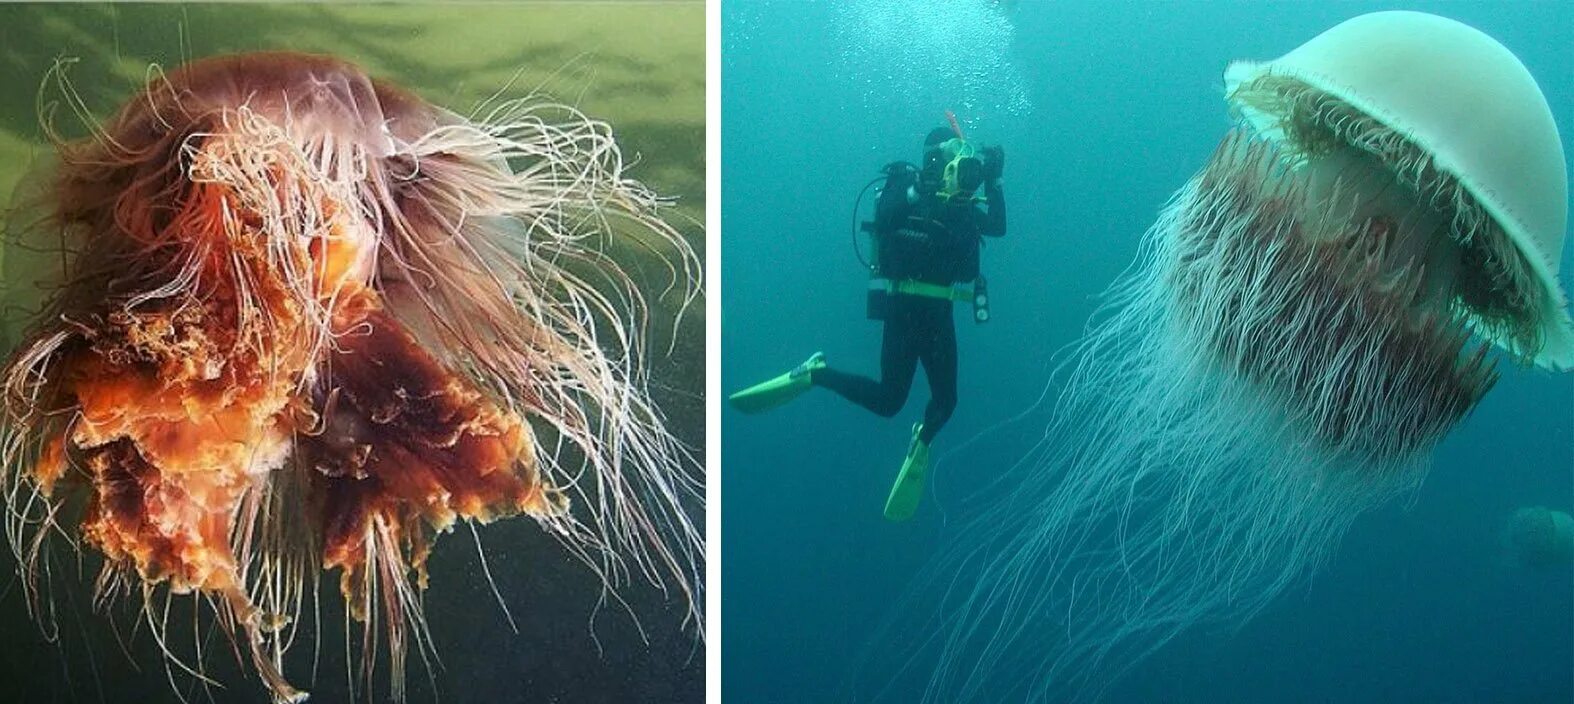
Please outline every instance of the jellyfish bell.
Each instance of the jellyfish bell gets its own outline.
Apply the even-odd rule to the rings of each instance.
[[[1395,11],[1367,14],[1337,25],[1283,57],[1267,63],[1234,62],[1224,74],[1230,101],[1253,131],[1309,162],[1305,168],[1337,178],[1346,160],[1370,160],[1403,190],[1428,200],[1431,212],[1453,218],[1446,232],[1463,262],[1440,262],[1458,282],[1454,291],[1473,332],[1522,359],[1556,370],[1574,366],[1574,330],[1557,277],[1567,223],[1568,189],[1565,156],[1551,110],[1534,77],[1509,50],[1489,36],[1460,22],[1419,12]]]
[[[1304,293],[1326,299],[1339,309],[1300,308],[1289,319],[1322,327],[1324,349],[1314,358],[1354,366],[1332,378],[1352,392],[1357,372],[1398,385],[1369,390],[1354,398],[1315,383],[1327,365],[1265,361],[1249,352],[1227,351],[1225,355],[1288,392],[1287,399],[1307,399],[1321,438],[1371,454],[1399,455],[1431,445],[1474,405],[1496,378],[1485,363],[1488,344],[1518,359],[1561,370],[1574,362],[1574,335],[1556,275],[1566,220],[1567,185],[1561,144],[1545,98],[1520,61],[1489,36],[1452,20],[1415,12],[1385,12],[1362,16],[1338,25],[1277,60],[1265,63],[1237,62],[1226,71],[1228,98],[1247,126],[1228,141],[1205,173],[1201,199],[1241,190],[1239,180],[1258,191],[1245,201],[1256,217],[1282,217],[1280,207],[1299,210],[1283,220],[1285,253],[1256,259],[1297,265],[1308,255],[1321,262],[1298,272],[1268,273],[1283,292],[1290,280],[1312,285]],[[1241,335],[1311,341],[1314,329],[1272,331],[1246,318],[1236,330],[1227,317],[1212,321],[1232,341]],[[1351,334],[1377,334],[1371,357],[1338,362]],[[1468,333],[1482,341],[1470,355],[1455,358]],[[1182,236],[1212,233],[1208,224],[1177,229]],[[1205,301],[1229,292],[1222,289],[1196,296]],[[1371,316],[1383,317],[1390,327],[1372,327]],[[1180,259],[1190,263],[1198,251],[1189,248]],[[1260,234],[1277,228],[1256,226],[1246,229]],[[1238,309],[1257,314],[1260,308],[1247,304]]]
[[[3,370],[0,473],[8,506],[6,526],[38,615],[50,564],[45,538],[63,532],[103,556],[102,593],[143,595],[143,616],[169,658],[179,659],[163,636],[170,594],[195,594],[212,605],[216,623],[231,631],[277,702],[306,698],[284,675],[285,658],[319,570],[335,570],[349,615],[362,623],[361,673],[369,680],[381,652],[387,656],[391,699],[402,700],[405,656],[412,642],[424,659],[433,647],[420,603],[435,537],[463,521],[482,523],[522,514],[535,518],[614,589],[633,571],[681,595],[695,614],[701,541],[682,504],[698,496],[693,461],[671,435],[644,388],[639,324],[645,306],[631,280],[601,249],[622,232],[659,245],[687,284],[697,267],[694,252],[658,212],[663,200],[626,174],[608,125],[536,98],[499,102],[476,121],[459,117],[337,58],[288,53],[259,53],[203,59],[154,78],[107,123],[92,122],[59,66],[49,80],[89,127],[89,137],[69,142],[51,130],[58,160],[40,192],[42,219],[11,235],[32,255],[7,258],[7,270],[30,265],[31,292],[11,281],[5,293],[37,302]],[[199,677],[202,663],[178,664]]]
[[[1506,555],[1510,564],[1532,568],[1566,567],[1574,565],[1574,518],[1566,513],[1540,506],[1519,508],[1507,521],[1503,534],[1503,543]]]
[[[1176,193],[1144,238],[1136,266],[1113,285],[1093,327],[1070,348],[1045,433],[930,569],[927,582],[900,611],[932,608],[933,617],[890,626],[922,628],[918,647],[893,650],[875,699],[905,700],[914,693],[884,686],[910,678],[923,683],[923,701],[1096,700],[1118,675],[1193,626],[1241,624],[1327,557],[1356,516],[1420,484],[1433,446],[1471,412],[1497,379],[1492,349],[1516,361],[1564,370],[1571,362],[1570,323],[1555,276],[1566,219],[1567,172],[1548,104],[1517,57],[1486,35],[1451,20],[1413,12],[1386,12],[1349,19],[1274,62],[1233,64],[1227,73],[1228,101],[1238,120],[1200,171]]]

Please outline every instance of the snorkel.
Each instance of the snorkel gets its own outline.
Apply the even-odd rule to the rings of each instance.
[[[947,120],[951,128],[957,139],[965,140],[965,136],[953,111],[947,109],[944,113]]]

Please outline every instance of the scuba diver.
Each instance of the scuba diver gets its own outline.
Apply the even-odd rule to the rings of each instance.
[[[953,116],[947,114],[952,126],[933,129],[924,140],[923,167],[893,161],[871,185],[884,181],[877,203],[874,221],[863,226],[872,236],[874,255],[869,263],[868,317],[884,322],[878,381],[827,366],[824,354],[818,352],[791,371],[731,395],[728,400],[743,413],[758,413],[784,404],[813,386],[826,388],[882,417],[893,417],[905,404],[918,364],[923,364],[931,395],[922,421],[914,426],[910,444],[885,505],[884,516],[894,522],[911,518],[923,496],[932,441],[950,417],[957,403],[957,352],[952,303],[972,301],[976,323],[988,320],[988,295],[979,267],[982,238],[1005,235],[1005,203],[1000,183],[1005,153],[1001,147],[979,148],[965,139]],[[974,196],[981,186],[985,196]]]

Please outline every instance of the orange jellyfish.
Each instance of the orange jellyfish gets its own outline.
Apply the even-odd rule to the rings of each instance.
[[[283,52],[207,58],[153,79],[114,116],[74,143],[50,130],[59,160],[41,187],[38,220],[12,233],[6,299],[10,306],[34,304],[3,370],[0,443],[8,528],[36,614],[47,596],[47,538],[58,533],[103,556],[100,594],[142,594],[144,616],[169,658],[179,660],[161,634],[170,594],[199,594],[240,645],[277,702],[305,700],[284,671],[284,656],[319,571],[334,570],[349,613],[361,623],[362,674],[369,678],[378,652],[387,652],[392,698],[400,700],[408,646],[431,649],[419,600],[433,539],[459,522],[531,516],[615,588],[634,573],[681,594],[696,617],[703,540],[682,505],[700,495],[695,459],[671,436],[645,390],[639,334],[647,304],[630,277],[603,250],[620,232],[661,255],[677,278],[693,282],[698,259],[659,211],[664,201],[629,177],[609,127],[572,109],[529,98],[493,104],[481,119],[467,120],[334,58]],[[73,109],[87,116],[60,67],[50,76]]]

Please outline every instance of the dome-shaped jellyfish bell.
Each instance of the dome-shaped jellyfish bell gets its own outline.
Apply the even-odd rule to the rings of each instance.
[[[1540,506],[1519,508],[1510,518],[1504,530],[1503,539],[1504,547],[1511,564],[1527,567],[1540,568],[1574,564],[1574,516]]]
[[[1363,15],[1341,23],[1272,62],[1234,62],[1225,73],[1228,101],[1244,124],[1224,140],[1194,186],[1196,200],[1180,213],[1171,276],[1185,317],[1193,318],[1225,366],[1280,392],[1292,414],[1302,416],[1325,446],[1374,459],[1403,455],[1429,446],[1470,410],[1497,378],[1486,350],[1495,345],[1517,361],[1560,370],[1574,366],[1574,330],[1556,277],[1567,217],[1567,177],[1561,143],[1547,101],[1523,64],[1496,40],[1462,23],[1423,13],[1397,11]]]

